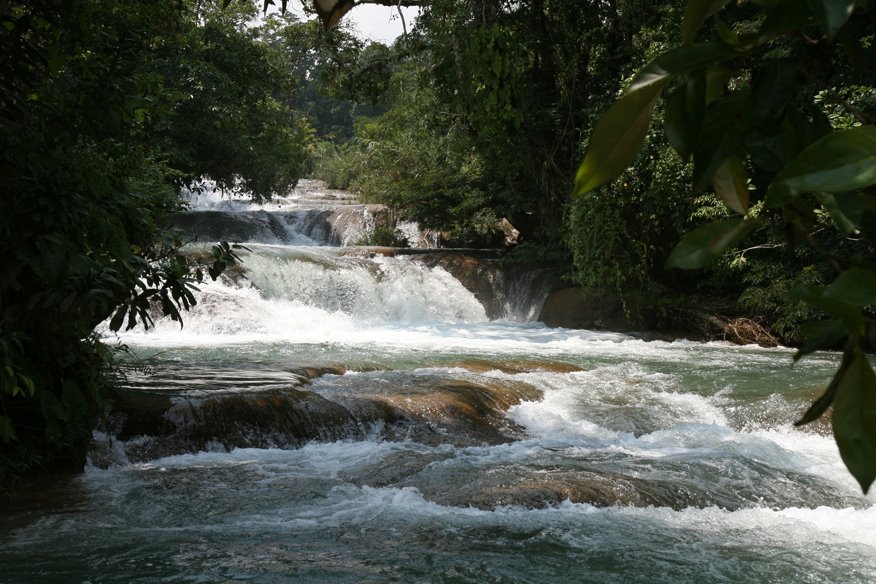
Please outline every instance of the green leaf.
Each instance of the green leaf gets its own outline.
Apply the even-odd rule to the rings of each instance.
[[[863,335],[865,325],[863,317],[857,308],[843,299],[829,296],[826,288],[813,285],[807,285],[796,288],[791,294],[792,297],[797,298],[837,319],[841,320],[852,334],[859,336]]]
[[[752,82],[752,117],[760,124],[766,124],[782,118],[784,113],[792,102],[798,95],[803,79],[798,61],[791,59],[767,59],[762,62]]]
[[[0,440],[6,443],[17,440],[17,435],[15,430],[15,426],[10,416],[0,415]]]
[[[848,336],[849,332],[846,326],[841,321],[831,319],[827,320],[813,321],[804,324],[799,328],[805,340],[793,357],[794,361],[797,361],[803,357],[816,351],[833,349],[844,339]]]
[[[578,170],[575,181],[575,195],[581,196],[595,189],[616,177],[632,162],[643,144],[657,99],[667,80],[663,80],[623,96],[606,112],[600,118],[592,132],[585,157]]]
[[[855,267],[843,271],[825,290],[825,297],[838,299],[857,307],[876,305],[876,271],[859,267]]]
[[[855,7],[855,0],[806,0],[807,6],[826,34],[828,38],[833,39],[849,18]]]
[[[628,94],[645,88],[651,85],[666,82],[674,77],[689,73],[732,58],[739,54],[732,48],[721,43],[710,42],[683,46],[672,49],[660,55],[647,64],[635,77],[627,91]]]
[[[706,69],[706,105],[710,104],[720,98],[724,91],[729,80],[733,74],[729,68],[721,66],[711,66]]]
[[[667,138],[672,146],[682,158],[686,159],[692,154],[701,132],[705,112],[706,100],[706,88],[705,69],[692,73],[685,82],[670,92],[665,98],[665,119],[664,126]]]
[[[750,125],[749,115],[750,111],[750,91],[744,90],[731,93],[708,107],[703,127],[703,131],[694,153],[694,190],[699,191],[703,190],[713,183],[713,178],[718,168],[728,157],[740,154],[743,150],[742,140]]]
[[[735,156],[731,156],[720,165],[713,176],[713,185],[716,193],[728,208],[744,216],[748,209],[749,197],[747,176],[741,159]]]
[[[785,189],[797,192],[836,192],[851,191],[876,184],[876,125],[867,125],[828,134],[805,149],[779,174],[770,186],[770,192]]]
[[[50,391],[45,390],[40,393],[41,406],[45,417],[49,420],[62,421],[69,421],[69,413],[62,405],[55,395],[55,394]]]
[[[856,478],[865,494],[876,477],[876,377],[867,358],[862,351],[856,348],[851,358],[851,364],[843,374],[834,397],[832,419],[834,436],[842,458],[852,475]]]
[[[727,219],[702,226],[689,233],[672,251],[666,263],[667,267],[686,269],[696,269],[706,266],[720,256],[722,252],[739,241],[753,229],[757,221],[745,221],[741,219]]]
[[[824,208],[828,211],[838,228],[845,233],[849,234],[853,233],[861,222],[863,217],[863,208],[860,196],[854,193],[827,193],[817,192],[812,194]]]
[[[816,400],[811,405],[800,419],[793,424],[798,427],[811,422],[821,417],[832,403],[836,395],[836,393],[841,381],[853,362],[851,357],[854,353],[850,351],[846,351],[843,356],[840,366],[823,394]]]
[[[682,40],[685,44],[689,44],[693,39],[705,19],[721,10],[730,0],[689,0],[686,4],[681,26]]]
[[[784,0],[768,10],[767,15],[758,33],[759,41],[763,43],[776,37],[799,31],[807,26],[812,15],[805,2],[798,0]]]
[[[110,322],[109,327],[111,331],[117,332],[121,327],[123,323],[128,307],[127,305],[121,305],[117,310]]]

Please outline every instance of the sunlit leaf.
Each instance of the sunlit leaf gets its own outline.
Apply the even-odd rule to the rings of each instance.
[[[713,178],[713,185],[716,193],[730,209],[744,216],[748,209],[749,197],[747,176],[741,159],[735,156],[731,156],[718,167]]]
[[[876,377],[865,354],[856,348],[847,371],[837,373],[842,374],[833,402],[832,420],[834,436],[844,463],[866,493],[876,476]]]
[[[705,19],[721,10],[730,0],[689,0],[686,4],[681,26],[682,40],[686,44],[691,42]]]
[[[738,242],[755,227],[756,221],[745,221],[741,219],[729,219],[708,224],[700,227],[687,234],[683,240],[673,249],[666,263],[667,267],[686,269],[696,269],[706,266],[719,257],[724,250]]]
[[[816,191],[833,192],[851,191],[876,184],[876,126],[868,125],[832,133],[820,139],[800,153],[776,178],[770,187],[771,191],[786,189],[798,192],[812,192]]]
[[[656,101],[667,80],[664,80],[623,96],[606,112],[602,115],[592,132],[585,157],[578,170],[575,182],[575,194],[581,196],[604,184],[617,176],[632,162],[639,151],[646,136]]]

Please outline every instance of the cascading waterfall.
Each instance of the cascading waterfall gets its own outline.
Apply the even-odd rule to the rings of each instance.
[[[206,283],[184,326],[161,320],[153,330],[106,337],[107,343],[125,342],[132,356],[123,385],[96,437],[87,472],[43,498],[38,487],[1,513],[0,581],[95,581],[510,582],[876,582],[876,511],[872,495],[863,496],[845,470],[825,424],[799,429],[790,424],[829,381],[837,356],[821,353],[790,367],[792,351],[711,343],[646,341],[618,333],[549,328],[534,320],[549,281],[541,271],[504,269],[491,257],[316,246],[286,214],[305,199],[322,214],[332,203],[311,183],[273,209],[254,209],[239,201],[221,211],[237,222],[256,212],[264,223],[291,229],[270,245],[250,244],[242,274]],[[199,214],[219,211],[203,200],[187,221],[197,226]],[[337,209],[356,209],[351,200],[339,197]]]

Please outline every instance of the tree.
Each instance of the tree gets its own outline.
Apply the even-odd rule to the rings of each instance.
[[[112,329],[150,324],[153,315],[162,313],[181,321],[181,312],[195,304],[196,285],[206,271],[214,278],[236,258],[232,245],[215,245],[209,267],[179,253],[179,243],[160,227],[165,216],[182,208],[177,186],[180,175],[195,176],[217,171],[213,154],[178,155],[192,138],[203,139],[206,126],[242,131],[232,139],[237,148],[221,171],[239,176],[259,194],[267,195],[295,181],[303,156],[303,137],[297,134],[298,122],[272,93],[270,56],[240,29],[219,21],[211,31],[228,43],[218,48],[202,35],[205,25],[196,25],[191,13],[172,3],[159,3],[147,10],[134,0],[8,1],[0,9],[0,46],[5,56],[0,67],[0,237],[0,483],[33,467],[81,469],[95,419],[114,383],[111,352],[94,333],[95,326],[106,319]],[[279,176],[258,165],[265,161],[242,155],[240,144],[290,155]],[[192,83],[219,80],[233,102],[211,101],[206,90],[196,94]],[[247,65],[230,80],[220,76],[227,62]],[[251,107],[253,111],[231,128],[227,116]],[[177,133],[180,114],[185,113],[190,133]],[[234,96],[257,99],[255,104],[235,104]]]
[[[836,271],[831,284],[801,286],[794,294],[822,317],[804,327],[805,340],[794,359],[818,350],[842,347],[842,362],[827,389],[797,423],[802,425],[820,417],[832,404],[834,435],[844,462],[866,492],[876,476],[876,376],[866,355],[874,349],[873,307],[876,303],[876,190],[876,52],[873,47],[876,12],[869,3],[844,0],[774,1],[728,6],[728,1],[689,0],[681,26],[682,45],[664,52],[640,69],[621,97],[602,115],[592,131],[586,155],[576,175],[575,194],[585,198],[620,174],[635,158],[645,138],[659,98],[664,95],[666,137],[679,156],[693,161],[693,190],[711,189],[736,216],[708,223],[690,232],[672,251],[667,266],[688,269],[704,267],[759,230],[780,224],[787,235],[781,245],[792,249],[806,244]],[[841,237],[824,235],[827,226]]]

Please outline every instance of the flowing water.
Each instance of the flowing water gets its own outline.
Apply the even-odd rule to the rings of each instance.
[[[540,291],[537,278],[523,279],[530,295],[497,291],[505,306],[495,313],[450,271],[417,255],[384,255],[373,250],[261,244],[245,254],[245,273],[206,284],[184,328],[162,320],[154,330],[121,335],[135,357],[109,420],[97,434],[86,473],[65,485],[36,486],[2,514],[1,582],[674,582],[876,582],[876,508],[846,473],[825,424],[799,430],[790,424],[829,380],[837,356],[824,353],[791,366],[792,351],[711,343],[648,341],[617,333],[547,328],[532,319]]]

